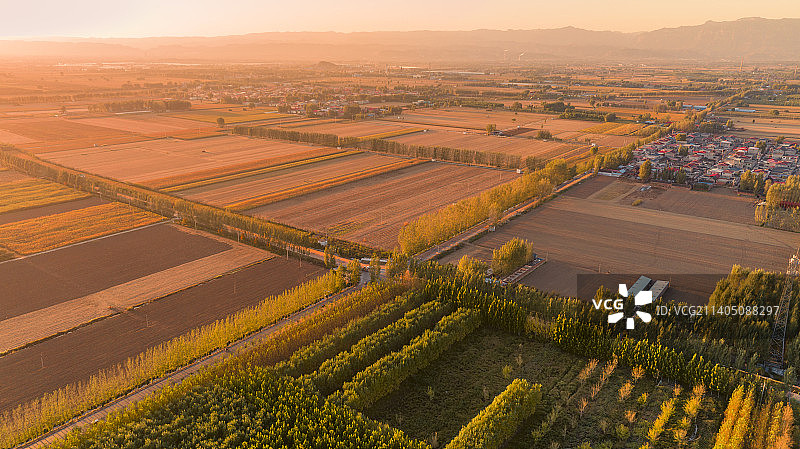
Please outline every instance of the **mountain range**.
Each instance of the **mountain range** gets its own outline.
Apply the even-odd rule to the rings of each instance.
[[[59,38],[35,40],[0,40],[0,58],[54,60],[65,62],[89,61],[118,62],[127,61],[172,62],[307,62],[323,60],[338,62],[377,62],[419,64],[430,63],[478,63],[552,61],[654,62],[659,61],[700,61],[738,63],[743,59],[749,63],[791,63],[800,60],[800,19],[743,18],[735,21],[716,22],[711,21],[695,26],[685,26],[632,33],[587,30],[571,27],[553,29],[511,30],[364,32],[343,33],[333,32],[273,32],[211,37],[87,38]]]

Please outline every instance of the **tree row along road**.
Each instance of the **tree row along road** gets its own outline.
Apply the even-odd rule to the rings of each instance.
[[[467,241],[490,229],[493,220],[487,219],[466,230],[461,233],[414,256],[416,258],[421,261],[433,260],[443,253],[453,249]],[[509,209],[499,220],[500,223],[505,222],[536,207],[548,198],[538,198],[538,197],[522,203]],[[566,182],[559,186],[553,191],[553,195],[560,193],[577,184],[595,175],[592,172],[579,175],[571,180]]]
[[[351,287],[298,311],[283,319],[250,335],[214,352],[190,364],[176,370],[108,403],[85,413],[43,435],[16,447],[19,449],[33,449],[44,448],[62,438],[72,431],[107,417],[111,413],[120,410],[145,398],[164,387],[176,384],[204,368],[218,363],[240,350],[252,345],[256,345],[269,338],[289,325],[299,321],[326,306],[345,296],[360,290],[365,284],[362,276],[362,283]]]

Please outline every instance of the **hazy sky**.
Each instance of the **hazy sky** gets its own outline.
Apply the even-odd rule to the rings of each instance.
[[[15,37],[71,36],[76,37],[122,37],[200,35],[208,36],[273,31],[322,31],[431,30],[512,29],[554,28],[571,25],[592,30],[640,31],[684,25],[697,25],[709,20],[721,21],[754,16],[770,18],[800,17],[800,0],[668,0],[664,1],[626,0],[394,0],[119,0],[0,0],[0,37]]]

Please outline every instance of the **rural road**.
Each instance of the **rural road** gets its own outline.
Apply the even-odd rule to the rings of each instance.
[[[418,260],[423,261],[433,260],[442,253],[452,249],[478,235],[488,230],[491,224],[491,220],[485,220],[446,241],[436,245],[424,251],[419,253],[415,256]],[[498,220],[502,223],[516,216],[523,213],[536,206],[540,202],[540,198],[534,198],[518,205],[506,211],[506,214]],[[591,172],[582,174],[571,180],[564,183],[556,188],[553,193],[557,194],[595,175]]]
[[[16,447],[16,449],[26,449],[43,448],[57,441],[76,429],[105,418],[110,414],[126,407],[147,397],[163,387],[179,383],[184,379],[204,368],[220,362],[248,345],[257,343],[269,337],[283,329],[292,323],[296,322],[344,296],[359,290],[365,285],[365,280],[368,276],[362,276],[362,282],[356,286],[350,287],[296,312],[281,320],[225,347],[217,350],[204,357],[165,376],[154,380],[134,390],[129,393],[106,404],[83,414],[41,436]]]

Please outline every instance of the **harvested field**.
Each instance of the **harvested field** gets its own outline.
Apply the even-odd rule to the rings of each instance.
[[[35,140],[30,138],[9,132],[8,131],[0,130],[0,143],[10,144],[14,145],[35,142]]]
[[[225,167],[219,169],[193,173],[194,181],[173,185],[162,190],[167,191],[177,191],[200,187],[217,183],[234,180],[280,170],[287,169],[352,155],[360,153],[356,151],[343,151],[331,149],[330,150],[320,149],[320,151],[314,151],[303,154],[311,157],[297,160],[291,156],[262,161],[258,164],[250,163],[233,166]],[[278,161],[290,161],[283,164]],[[187,175],[184,179],[190,178]]]
[[[223,206],[250,199],[259,196],[315,183],[339,176],[343,176],[363,170],[375,168],[405,160],[400,158],[367,153],[359,153],[353,155],[271,172],[240,179],[225,181],[206,186],[180,191],[181,196],[194,200],[210,204]]]
[[[728,274],[733,264],[776,271],[783,270],[789,257],[800,244],[800,235],[732,222],[623,205],[594,198],[583,199],[564,195],[534,210],[470,245],[445,257],[444,261],[454,263],[465,253],[486,260],[491,259],[491,251],[514,237],[526,238],[534,243],[534,249],[538,254],[547,256],[549,260],[545,266],[555,262],[566,267],[564,275],[554,274],[551,269],[537,270],[521,281],[526,284],[554,290],[569,295],[576,294],[576,274],[580,272],[594,272],[623,273],[719,274],[721,278]],[[554,288],[553,278],[561,278],[561,286]]]
[[[517,137],[488,136],[484,134],[440,131],[441,130],[429,130],[431,131],[396,137],[388,139],[410,145],[442,146],[456,148],[512,154],[524,157],[531,156],[546,158],[558,157],[579,147],[579,145],[555,141],[546,141]]]
[[[51,215],[0,225],[0,245],[20,254],[32,254],[87,240],[162,221],[164,217],[120,203],[108,203]]]
[[[687,189],[673,187],[664,191],[653,199],[644,199],[640,207],[651,209],[733,222],[751,225],[755,225],[754,216],[756,200],[752,197],[738,196],[731,190],[725,190],[706,192],[691,191]],[[630,204],[627,197],[619,201],[624,204]]]
[[[0,225],[6,224],[29,219],[51,215],[108,203],[106,201],[94,196],[88,196],[90,197],[70,201],[46,205],[28,209],[7,212],[0,214]]]
[[[89,196],[87,193],[72,189],[63,185],[41,179],[29,178],[0,184],[0,214],[7,212],[34,208],[50,204],[65,202],[87,197]]]
[[[582,130],[582,132],[589,133],[597,133],[601,134],[603,133],[607,133],[621,126],[621,124],[613,122],[608,122],[604,123],[597,124]]]
[[[88,125],[112,129],[121,131],[148,135],[166,133],[173,133],[177,131],[195,130],[208,127],[208,125],[200,124],[193,120],[187,120],[164,115],[144,114],[125,114],[124,117],[118,116],[76,119],[72,122]]]
[[[39,154],[49,153],[70,150],[92,148],[150,140],[152,137],[136,134],[116,134],[99,138],[97,137],[70,139],[58,141],[46,141],[17,145],[19,148]]]
[[[164,224],[135,230],[45,253],[23,258],[0,265],[0,282],[4,287],[4,294],[0,301],[0,321],[98,292],[169,268],[231,249],[231,243],[213,236],[173,225]]]
[[[405,126],[388,122],[371,121],[351,122],[343,122],[338,122],[306,125],[299,131],[304,132],[311,132],[333,134],[345,137],[362,137],[384,133],[419,129],[419,127]]]
[[[422,164],[291,199],[248,211],[252,215],[259,216],[307,229],[323,232],[329,232],[335,236],[391,250],[397,245],[398,232],[404,223],[419,216],[502,183],[507,182],[518,176],[511,172],[436,162],[427,162]]]
[[[426,109],[419,109],[412,111],[404,111],[400,119],[390,119],[400,123],[436,125],[457,128],[484,130],[488,124],[495,124],[499,130],[519,126],[527,126],[533,123],[539,123],[555,117],[554,115],[506,111],[501,110],[489,111],[477,108],[464,108]]]
[[[732,131],[731,134],[747,137],[766,137],[775,138],[779,136],[784,136],[788,138],[800,138],[800,120],[782,119],[769,119],[758,117],[747,117],[731,116],[723,119],[733,119],[736,128],[742,128],[743,130]]]
[[[209,123],[216,123],[218,117],[224,118],[227,124],[231,124],[265,120],[289,118],[296,117],[291,114],[281,114],[273,110],[260,110],[252,109],[244,110],[231,108],[227,110],[214,109],[189,111],[185,112],[168,114],[169,116],[183,119],[192,120]]]
[[[156,299],[197,284],[243,266],[274,257],[272,254],[241,244],[233,244],[230,249],[157,272],[81,297],[66,301],[0,321],[0,353],[22,347],[27,344],[61,333],[106,316]]]
[[[76,120],[48,117],[50,118],[33,118],[5,119],[0,122],[0,129],[15,134],[25,137],[34,141],[61,141],[75,139],[96,139],[98,142],[105,138],[132,133],[81,123]]]
[[[265,298],[282,292],[324,272],[321,267],[284,258],[277,257],[210,280],[201,284],[90,324],[67,333],[0,357],[0,411],[39,397],[43,394],[73,383],[85,380],[102,369],[110,367],[161,343],[203,325],[211,323],[244,308],[256,305]]]
[[[133,143],[50,153],[41,155],[44,159],[74,168],[129,182],[145,182],[162,178],[185,175],[193,172],[293,155],[299,155],[321,148],[317,146],[264,139],[253,139],[237,136],[223,136],[193,140],[162,139]]]
[[[590,142],[599,146],[619,148],[636,141],[639,138],[635,136],[622,136],[606,134],[587,134],[579,135],[578,140],[583,141],[590,138]]]

